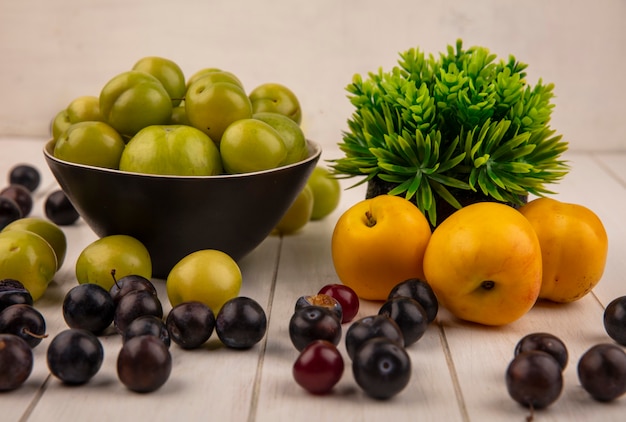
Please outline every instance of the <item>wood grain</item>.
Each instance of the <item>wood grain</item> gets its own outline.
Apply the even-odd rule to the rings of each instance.
[[[173,369],[170,380],[159,390],[148,395],[129,392],[117,379],[115,365],[121,341],[118,335],[111,332],[101,338],[105,348],[105,361],[99,373],[85,386],[67,387],[49,375],[45,360],[45,351],[51,337],[35,349],[35,368],[27,383],[17,390],[0,394],[3,421],[87,420],[94,421],[180,420],[277,421],[361,420],[480,421],[523,420],[529,412],[511,400],[506,391],[503,374],[512,357],[515,344],[525,334],[538,331],[550,332],[564,339],[570,353],[562,395],[556,403],[535,416],[539,421],[621,421],[626,410],[626,396],[611,404],[594,403],[579,385],[576,373],[577,360],[585,350],[597,343],[610,341],[602,326],[603,307],[614,297],[626,295],[624,250],[626,239],[623,209],[626,204],[626,153],[570,153],[571,173],[556,188],[558,199],[584,204],[594,210],[603,220],[610,238],[609,257],[603,279],[593,292],[577,302],[565,306],[540,301],[524,318],[504,327],[490,328],[458,321],[443,309],[422,339],[408,348],[412,363],[412,378],[407,388],[388,402],[369,399],[355,384],[343,342],[339,345],[346,363],[345,375],[330,395],[318,397],[309,395],[294,382],[291,372],[297,354],[288,337],[288,323],[298,296],[315,293],[325,284],[338,282],[330,254],[330,240],[336,219],[350,206],[364,197],[363,187],[344,190],[340,207],[326,219],[310,223],[299,233],[284,237],[271,236],[241,262],[244,282],[241,294],[254,298],[266,308],[269,324],[266,338],[250,350],[234,351],[223,348],[215,334],[201,350],[186,351],[172,345]],[[82,221],[65,229],[69,247],[66,261],[47,293],[36,305],[45,315],[50,336],[66,328],[61,312],[62,297],[76,282],[73,270],[78,253],[96,237]],[[43,139],[0,139],[0,175],[17,162],[30,162],[42,170],[43,182],[37,194],[33,215],[43,216],[42,205],[46,194],[57,187],[42,158]],[[357,318],[376,313],[381,303],[363,301]],[[155,280],[165,307],[169,310],[163,280]],[[324,152],[327,159],[338,152],[331,148]],[[342,181],[345,188],[352,181]]]

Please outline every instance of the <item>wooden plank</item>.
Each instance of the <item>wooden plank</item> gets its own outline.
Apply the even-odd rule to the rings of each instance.
[[[589,154],[599,166],[607,172],[614,179],[624,186],[626,186],[626,152],[622,151],[616,151],[612,152],[593,152]]]
[[[612,240],[606,274],[596,290],[597,297],[592,294],[575,303],[564,305],[540,302],[526,315],[515,323],[500,328],[490,328],[460,322],[444,312],[440,320],[448,341],[463,395],[464,402],[471,420],[502,420],[514,418],[518,413],[520,421],[526,412],[508,396],[504,380],[505,369],[512,358],[515,345],[524,335],[533,332],[549,332],[561,337],[570,351],[570,362],[564,373],[564,390],[559,400],[539,415],[541,420],[550,421],[577,420],[593,420],[601,414],[602,420],[613,421],[622,420],[626,405],[623,400],[610,405],[593,402],[582,389],[577,379],[576,365],[583,352],[596,343],[612,341],[604,331],[602,323],[603,303],[616,294],[625,290],[617,275],[623,272],[623,261],[618,258],[624,237],[619,206],[614,206],[625,201],[618,196],[622,191],[620,186],[588,156],[583,154],[569,154],[572,170],[556,189],[560,193],[555,197],[565,201],[586,205],[598,213],[605,224]]]
[[[577,153],[570,153],[567,157],[571,162],[571,171],[555,189],[558,193],[554,198],[567,202],[576,203],[586,206],[596,213],[602,221],[608,234],[609,240],[609,247],[605,272],[602,279],[593,291],[605,306],[615,297],[626,295],[626,285],[622,282],[623,276],[626,272],[626,257],[623,253],[626,248],[626,228],[623,211],[626,206],[626,197],[623,179],[619,181],[620,164],[626,163],[626,154],[605,154],[593,156],[589,154]]]
[[[626,404],[622,401],[609,405],[594,402],[580,387],[576,372],[576,365],[583,352],[596,343],[611,341],[603,330],[601,318],[602,309],[594,297],[590,295],[580,301],[569,305],[559,305],[541,302],[518,322],[502,327],[487,327],[461,322],[444,312],[440,319],[448,341],[465,403],[470,420],[515,420],[516,416],[521,420],[527,411],[512,400],[508,395],[504,378],[506,369],[513,356],[515,345],[524,335],[534,332],[548,332],[558,336],[564,341],[569,350],[570,360],[564,372],[564,388],[560,398],[549,408],[539,413],[541,420],[553,421],[572,420],[591,420],[601,413],[603,420],[622,420]]]
[[[626,237],[621,208],[626,200],[623,194],[625,174],[626,154],[593,154],[569,153],[572,171],[555,189],[557,199],[586,205],[601,217],[609,233],[609,257],[604,277],[593,293],[573,304],[559,305],[542,302],[520,320],[505,327],[490,328],[458,321],[444,309],[422,339],[408,349],[413,365],[411,382],[407,388],[391,400],[382,402],[366,397],[354,381],[343,341],[339,345],[346,361],[344,376],[331,395],[320,397],[311,396],[298,386],[292,378],[291,369],[298,353],[289,340],[288,322],[298,296],[316,292],[324,284],[338,282],[330,254],[330,238],[337,218],[351,205],[364,198],[364,186],[344,191],[340,207],[324,220],[310,223],[300,233],[282,238],[271,236],[240,263],[245,278],[241,294],[256,298],[268,311],[269,325],[266,339],[251,350],[239,352],[223,349],[215,335],[200,351],[184,351],[173,345],[174,366],[171,378],[163,388],[152,394],[142,395],[127,391],[116,378],[116,354],[122,344],[118,335],[104,336],[105,362],[99,373],[84,387],[70,388],[49,377],[44,355],[49,339],[35,349],[35,368],[27,383],[16,391],[0,394],[3,420],[139,420],[199,420],[210,419],[262,421],[271,420],[377,420],[388,417],[400,420],[521,420],[528,412],[508,396],[504,382],[504,374],[516,343],[526,333],[540,331],[552,332],[564,340],[570,351],[570,361],[564,373],[565,385],[561,398],[549,408],[537,414],[537,421],[592,420],[621,421],[626,407],[624,399],[608,405],[592,401],[577,383],[576,366],[578,358],[592,344],[609,341],[601,322],[603,307],[613,297],[626,293],[621,277],[626,265],[621,255]],[[65,292],[75,284],[73,269],[78,253],[96,237],[81,220],[77,225],[64,227],[69,246],[65,264],[37,306],[45,315],[51,336],[66,327],[59,307]],[[41,168],[44,180],[33,215],[43,216],[41,205],[46,193],[56,186],[41,156],[42,141],[34,139],[1,141],[0,172],[24,157]],[[377,312],[380,303],[363,301],[357,318]],[[155,280],[165,307],[169,310],[162,280]],[[324,152],[324,158],[337,157],[338,151],[332,148]],[[357,180],[343,180],[342,185],[347,187]]]
[[[310,421],[346,419],[351,420],[378,420],[385,418],[406,419],[408,415],[418,416],[424,420],[461,420],[460,412],[455,402],[455,390],[451,379],[448,375],[448,365],[437,326],[433,324],[423,338],[408,348],[412,363],[412,379],[408,387],[389,401],[380,401],[369,398],[360,389],[353,378],[350,360],[345,349],[344,336],[338,346],[344,358],[345,370],[342,378],[331,394],[322,397],[312,396],[296,384],[291,375],[292,366],[299,354],[289,339],[288,324],[299,296],[316,293],[325,284],[339,282],[333,267],[330,249],[332,231],[337,218],[351,205],[364,198],[363,188],[345,191],[340,208],[324,220],[310,223],[299,233],[284,237],[268,342],[268,351],[264,359],[263,378],[258,407],[257,420],[289,420]],[[381,303],[362,301],[356,319],[377,313]],[[350,324],[346,323],[342,326],[344,335]],[[346,187],[354,182],[343,181]]]
[[[105,349],[105,360],[99,372],[87,385],[76,388],[66,387],[53,377],[46,386],[45,393],[30,416],[28,421],[69,420],[83,420],[106,421],[114,419],[138,418],[149,420],[157,420],[179,418],[183,420],[202,420],[208,415],[218,415],[226,420],[247,420],[250,409],[249,404],[253,395],[259,362],[265,347],[264,341],[247,351],[236,351],[225,348],[219,341],[215,333],[203,348],[191,351],[184,350],[173,344],[170,348],[173,360],[172,376],[160,390],[149,394],[136,394],[126,389],[117,378],[116,365],[117,354],[121,346],[121,336],[113,333],[101,338]],[[255,299],[267,310],[278,250],[276,239],[268,239],[240,263],[244,279],[241,294]],[[154,279],[166,313],[171,309],[166,295],[164,281]],[[44,309],[50,314],[60,312],[58,301],[49,301]],[[50,334],[65,328],[63,321],[56,320],[51,323]],[[66,289],[74,285],[75,281],[66,277],[62,282]],[[80,403],[73,400],[80,392]]]
[[[40,185],[33,195],[34,202],[31,216],[45,218],[43,204],[47,195],[57,186],[51,173],[45,163],[43,152],[44,141],[36,138],[21,138],[16,139],[0,139],[2,150],[0,154],[0,176],[8,185],[8,173],[12,167],[18,164],[29,164],[40,170],[41,180]],[[38,346],[33,349],[34,363],[32,373],[23,385],[17,390],[0,394],[0,406],[5,420],[19,420],[24,413],[29,411],[30,407],[36,405],[40,395],[44,393],[44,388],[49,376],[49,372],[46,362],[46,350],[49,339],[44,339]],[[49,288],[50,290],[45,299],[41,299],[37,305],[37,309],[41,311],[46,321],[48,333],[56,331],[55,327],[62,318],[59,313],[57,303],[52,307],[47,305],[41,306],[49,297],[54,296],[58,288],[58,282],[53,280]],[[70,275],[66,266],[55,276],[55,279],[65,278]],[[78,233],[84,233],[84,227],[80,225],[69,230]],[[70,249],[68,255],[73,254]],[[50,301],[56,303],[56,299]]]
[[[35,365],[32,375],[24,386],[14,392],[0,395],[0,406],[3,410],[3,420],[19,420],[24,414],[30,421],[77,420],[108,421],[114,419],[170,419],[192,420],[203,419],[208,415],[219,415],[226,420],[244,420],[248,418],[259,362],[265,347],[265,341],[246,351],[235,351],[224,348],[215,334],[202,349],[194,351],[186,351],[172,344],[173,368],[171,377],[161,389],[151,394],[143,395],[130,392],[117,380],[116,365],[117,354],[121,345],[121,338],[111,327],[105,336],[100,337],[105,349],[105,360],[98,374],[86,385],[73,388],[65,386],[56,379],[49,376],[45,355],[47,346],[54,335],[67,327],[62,317],[61,304],[65,293],[76,284],[74,266],[79,254],[96,236],[83,221],[79,220],[75,225],[62,227],[68,239],[67,258],[62,269],[58,272],[45,295],[35,305],[46,317],[48,337],[35,350]],[[241,294],[255,299],[266,309],[270,303],[279,243],[279,238],[269,238],[239,263],[244,277]],[[43,217],[41,204],[47,192],[57,187],[41,155],[42,143],[35,140],[2,141],[2,146],[13,153],[1,155],[1,168],[9,168],[17,158],[26,158],[41,170],[46,189],[41,188],[33,215]],[[166,314],[171,308],[165,292],[164,280],[154,280]]]

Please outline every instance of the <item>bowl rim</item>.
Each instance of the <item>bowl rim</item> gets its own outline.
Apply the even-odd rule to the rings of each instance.
[[[46,158],[61,165],[69,166],[97,172],[137,177],[151,179],[164,179],[173,180],[177,179],[186,180],[210,180],[227,179],[248,178],[263,174],[269,174],[281,170],[300,166],[312,161],[318,160],[322,153],[322,149],[320,144],[307,138],[307,147],[309,154],[306,158],[297,162],[265,170],[251,172],[234,174],[204,175],[192,176],[194,175],[167,175],[140,173],[83,164],[62,160],[54,156],[51,151],[54,144],[55,140],[51,138],[45,145],[43,149],[43,153]]]

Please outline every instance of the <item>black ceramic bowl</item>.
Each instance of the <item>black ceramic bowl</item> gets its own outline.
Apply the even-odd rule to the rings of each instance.
[[[53,141],[49,141],[44,149],[45,159],[57,181],[84,220],[99,237],[117,234],[125,234],[135,237],[145,245],[151,254],[154,278],[165,278],[173,266],[182,258],[192,252],[203,249],[219,249],[238,261],[254,249],[266,238],[288,209],[306,183],[321,155],[321,147],[317,144],[308,140],[309,155],[305,160],[291,165],[264,171],[234,175],[204,176],[164,176],[139,174],[76,164],[57,159],[52,155]]]

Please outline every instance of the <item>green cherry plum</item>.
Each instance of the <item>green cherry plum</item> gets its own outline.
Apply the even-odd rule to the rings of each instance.
[[[287,149],[287,156],[280,165],[292,164],[300,161],[307,157],[308,153],[306,139],[304,133],[298,124],[286,116],[278,113],[264,112],[254,114],[252,118],[265,122],[274,128],[281,136]]]
[[[133,237],[126,235],[109,235],[96,240],[83,249],[79,255],[75,265],[75,272],[77,280],[80,284],[89,283],[97,284],[109,291],[115,282],[111,274],[113,269],[118,278],[130,275],[137,275],[150,279],[152,275],[152,262],[149,252],[141,242]]]
[[[1,232],[6,232],[14,230],[19,230],[31,232],[40,236],[47,241],[54,251],[57,259],[57,270],[60,269],[64,262],[67,250],[67,240],[64,232],[58,225],[46,219],[37,217],[25,217],[11,223],[4,228]]]
[[[66,110],[68,115],[69,120],[72,124],[85,121],[102,121],[102,116],[100,112],[99,97],[88,95],[78,97],[71,101]]]
[[[172,109],[172,113],[170,121],[170,125],[181,125],[192,126],[187,116],[184,101],[184,99],[180,104]]]
[[[186,85],[184,73],[178,64],[171,60],[166,58],[155,56],[148,56],[140,59],[136,62],[132,69],[145,72],[150,74],[157,78],[162,84],[172,100],[172,104],[174,107],[178,106],[184,97],[186,90]]]
[[[235,84],[243,89],[243,85],[240,79],[236,75],[231,72],[225,71],[218,68],[203,68],[195,73],[188,79],[187,84],[187,89],[196,81],[203,78],[208,77],[207,81],[209,81],[213,83],[218,82],[227,82]]]
[[[64,133],[60,135],[55,144],[53,154],[56,158],[74,163],[88,165],[105,168],[116,169],[119,167],[120,158],[125,147],[124,141],[119,133],[109,125],[103,122],[94,121],[78,122],[70,126]]]
[[[69,105],[64,109],[58,112],[51,124],[51,132],[52,136],[55,140],[73,124],[85,121],[103,121],[100,111],[99,98],[95,96],[87,96],[78,97],[71,101]]]
[[[188,119],[191,124],[205,133],[218,145],[226,128],[232,123],[241,119],[247,119],[252,117],[252,106],[245,92],[241,87],[229,82],[213,82],[207,77],[198,80],[191,85],[187,91],[185,98],[185,107]]]
[[[295,233],[306,225],[310,220],[314,204],[313,193],[308,185],[306,184],[295,200],[276,226],[274,232],[284,235]]]
[[[154,125],[167,124],[170,120],[173,106],[169,94],[161,82],[154,76],[146,72],[135,70],[131,70],[119,74],[115,76],[104,85],[99,96],[100,110],[104,120],[123,135],[132,136],[146,126]]]
[[[20,281],[29,292],[34,301],[38,300],[45,292],[57,269],[57,257],[49,243],[42,237],[32,232],[21,230],[0,231],[0,279],[12,279]]]
[[[213,141],[203,132],[193,127],[184,125],[153,125],[140,130],[127,144],[121,156],[119,167],[121,171],[149,174],[191,176],[208,176],[220,174],[222,170],[222,163],[219,150]]]
[[[245,90],[243,84],[239,78],[235,74],[231,72],[213,68],[205,68],[195,73],[189,80],[187,84],[187,87],[191,86],[191,84],[198,80],[203,79],[207,82],[214,83],[221,82],[225,82],[234,84]]]
[[[202,68],[194,73],[190,76],[188,78],[186,82],[186,89],[188,90],[191,85],[198,80],[210,73],[216,72],[220,72],[223,70],[222,69],[215,67],[205,67],[207,68]]]
[[[254,113],[267,112],[273,112],[282,114],[292,119],[295,123],[300,124],[302,119],[301,107],[297,96],[287,87],[281,84],[275,83],[264,83],[253,89],[249,94],[250,99]]]
[[[287,155],[287,149],[281,136],[276,130],[266,123],[255,119],[241,119],[231,124],[224,132],[220,145],[220,151],[224,167],[227,172],[233,174],[260,171],[275,168],[281,165]]]
[[[181,259],[171,270],[167,277],[166,284],[167,295],[171,305],[175,307],[183,302],[196,301],[203,303],[216,313],[220,310],[224,303],[237,296],[241,288],[242,276],[239,266],[229,255],[221,251],[212,249],[195,251]]]
[[[67,109],[63,109],[58,112],[53,119],[50,126],[50,133],[53,139],[56,140],[66,130],[70,127],[72,123],[70,122],[68,114]]]
[[[333,178],[328,170],[318,165],[313,171],[307,182],[313,193],[314,198],[314,202],[311,220],[319,220],[324,218],[335,210],[339,204],[341,195],[341,188],[337,179]]]

